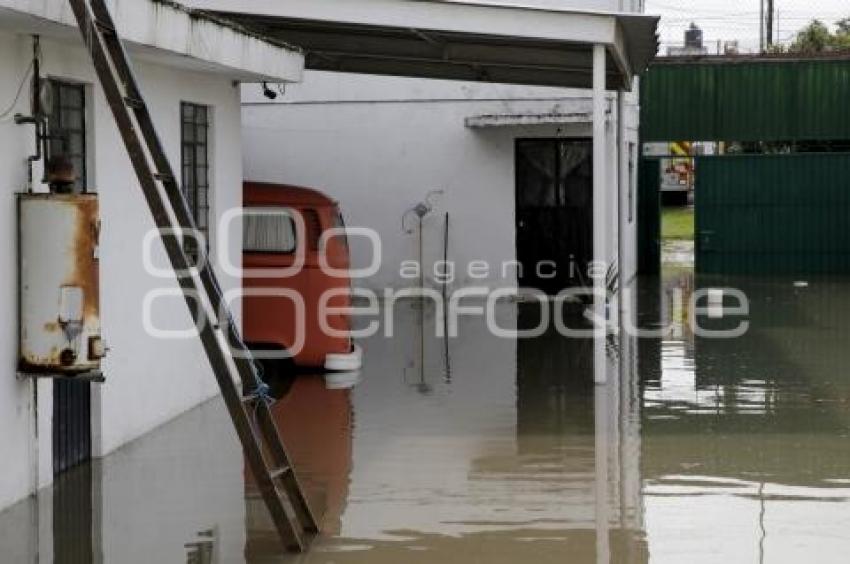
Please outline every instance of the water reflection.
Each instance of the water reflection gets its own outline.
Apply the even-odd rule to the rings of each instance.
[[[807,288],[797,288],[792,280],[731,279],[698,277],[696,287],[740,287],[751,299],[751,331],[736,340],[695,339],[693,343],[664,342],[660,373],[644,373],[644,456],[647,529],[654,560],[712,562],[727,560],[770,562],[797,562],[817,553],[819,562],[841,562],[850,546],[846,531],[850,529],[850,443],[850,380],[846,372],[848,356],[846,346],[850,283],[842,280],[812,280]]]
[[[322,376],[301,376],[284,382],[275,382],[273,389],[278,399],[272,407],[272,413],[295,466],[306,495],[323,535],[331,537],[340,533],[341,517],[347,504],[352,458],[352,408],[349,389],[328,388]],[[260,493],[246,465],[245,478],[246,531],[247,535],[246,557],[250,560],[280,553],[280,542]]]
[[[288,442],[305,440],[312,448],[293,448],[292,459],[309,484],[320,474],[321,440],[303,438],[320,428],[330,449],[352,456],[351,462],[335,456],[335,481],[346,484],[342,513],[328,512],[339,529],[325,530],[309,555],[294,558],[306,562],[397,562],[402,559],[418,562],[467,562],[471,559],[511,563],[532,556],[535,562],[596,561],[601,550],[611,562],[647,562],[647,550],[642,529],[638,393],[631,369],[636,359],[635,346],[612,345],[610,352],[617,376],[608,387],[593,386],[593,343],[588,340],[566,340],[551,332],[536,340],[514,341],[492,336],[481,319],[463,318],[459,338],[447,342],[452,362],[451,379],[445,376],[445,344],[420,326],[433,324],[433,314],[411,302],[395,310],[396,336],[392,339],[377,337],[362,343],[366,352],[363,380],[346,401],[333,401],[318,379],[296,381],[280,406],[279,421],[286,433],[302,433]],[[508,303],[497,313],[500,326],[507,328],[537,324],[535,309]],[[251,562],[285,561],[276,548],[271,524],[265,520],[266,553],[253,549],[248,555]],[[252,504],[248,520],[254,512],[266,516],[262,505]],[[349,421],[328,437],[328,428]],[[249,539],[262,533],[249,529]]]
[[[816,553],[818,562],[844,562],[850,545],[850,380],[846,372],[850,280],[810,280],[807,288],[786,280],[696,278],[681,268],[658,280],[640,280],[637,296],[640,326],[660,327],[667,316],[673,323],[666,335],[653,339],[608,341],[609,384],[594,386],[592,342],[563,339],[551,332],[532,340],[513,341],[490,335],[480,317],[462,317],[459,337],[446,342],[433,336],[434,312],[406,302],[396,306],[393,338],[376,336],[363,342],[365,363],[359,385],[342,390],[321,377],[305,376],[277,384],[280,399],[273,409],[323,532],[310,553],[300,556],[282,555],[275,532],[245,470],[240,451],[221,403],[215,400],[98,463],[60,480],[55,487],[0,514],[0,546],[3,562],[263,562],[609,562],[798,562]],[[742,338],[727,341],[697,338],[687,325],[687,298],[696,288],[738,286],[751,298],[750,331]],[[536,310],[509,303],[497,311],[503,328],[535,325]]]

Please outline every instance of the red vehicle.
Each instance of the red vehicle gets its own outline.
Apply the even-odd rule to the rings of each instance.
[[[314,189],[286,185],[246,182],[243,189],[244,202],[243,229],[243,300],[244,340],[261,360],[270,353],[283,354],[285,363],[292,363],[297,367],[320,368],[328,371],[351,372],[359,370],[363,354],[350,337],[350,316],[337,310],[350,307],[349,249],[345,235],[327,237],[323,244],[320,237],[328,229],[345,227],[337,202]]]

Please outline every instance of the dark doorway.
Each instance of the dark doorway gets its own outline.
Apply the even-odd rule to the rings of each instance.
[[[53,421],[52,432],[54,477],[73,467],[91,459],[91,399],[89,383],[67,379],[55,379],[54,383],[53,398]]]
[[[519,273],[519,284],[525,288],[536,288],[548,294],[556,294],[564,288],[589,285],[588,269],[593,256],[592,213],[592,139],[517,139],[516,144],[516,245],[517,259],[522,266]]]
[[[99,530],[100,526],[96,511],[100,511],[97,490],[100,478],[100,469],[93,464],[85,464],[67,472],[56,480],[54,487],[53,504],[53,564],[94,564],[103,561],[100,547],[96,545],[96,539],[100,537]]]

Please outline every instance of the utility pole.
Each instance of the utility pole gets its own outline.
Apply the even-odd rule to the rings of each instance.
[[[774,42],[773,29],[774,31],[774,23],[775,11],[774,0],[767,0],[766,30],[766,43],[768,48],[772,47]]]
[[[759,0],[760,8],[760,16],[759,20],[760,24],[759,45],[759,52],[764,54],[765,50],[765,0]]]

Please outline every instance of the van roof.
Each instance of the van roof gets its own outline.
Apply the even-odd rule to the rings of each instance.
[[[291,185],[246,181],[243,184],[243,196],[245,205],[302,205],[325,206],[335,206],[338,202],[316,189]]]

